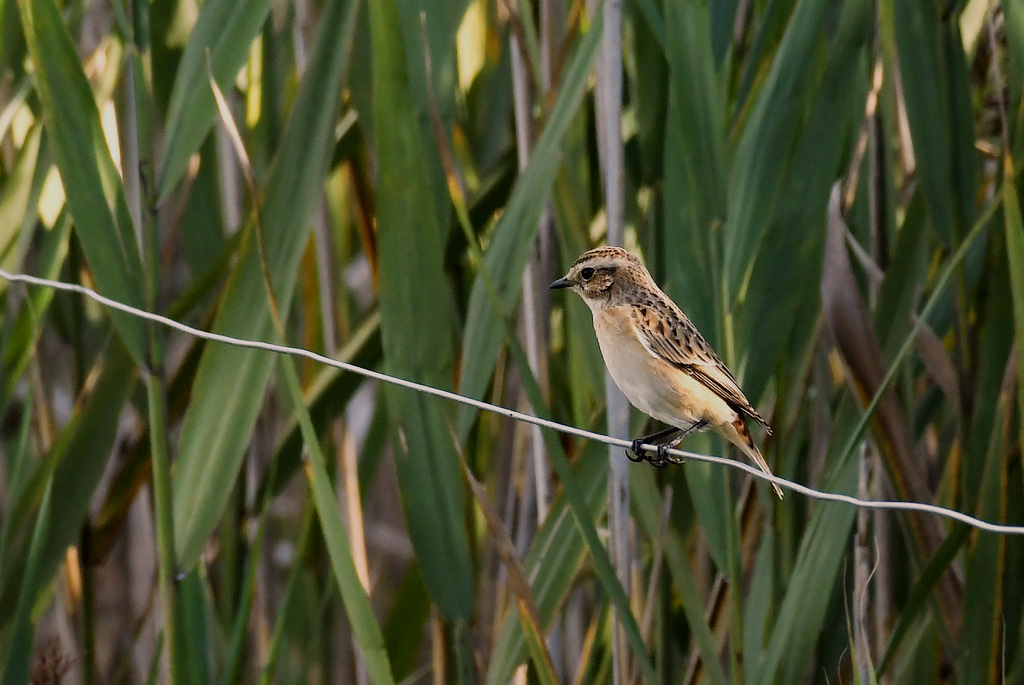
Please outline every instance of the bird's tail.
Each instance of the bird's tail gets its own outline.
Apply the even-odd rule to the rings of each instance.
[[[737,417],[735,421],[723,427],[723,435],[742,450],[765,474],[770,476],[774,475],[754,441],[742,417]],[[770,483],[780,500],[783,499],[783,491],[775,482]]]

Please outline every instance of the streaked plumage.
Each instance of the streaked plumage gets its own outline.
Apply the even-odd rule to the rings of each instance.
[[[749,417],[762,425],[770,435],[771,429],[746,398],[734,377],[689,319],[657,285],[639,259],[627,251],[616,247],[599,247],[585,253],[578,258],[565,277],[551,284],[552,288],[571,288],[580,294],[592,311],[595,329],[605,362],[614,381],[634,406],[658,420],[682,430],[684,436],[691,430],[709,427],[736,445],[765,473],[771,475],[769,468],[747,429],[744,417]],[[781,488],[772,484],[778,496],[782,497]]]

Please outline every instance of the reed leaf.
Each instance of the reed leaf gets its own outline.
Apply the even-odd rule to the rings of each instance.
[[[196,563],[203,544],[219,518],[235,480],[274,360],[265,353],[213,345],[205,349],[194,383],[192,399],[185,414],[179,455],[174,468],[174,513],[175,547],[181,567],[188,569]],[[308,220],[327,173],[330,141],[333,135],[332,115],[337,107],[358,3],[345,3],[329,1],[278,154],[268,176],[262,201],[262,232],[267,250],[270,277],[284,317],[291,302],[298,262],[308,234]],[[223,292],[213,330],[230,335],[268,340],[274,336],[259,257],[254,240],[246,242]],[[336,28],[340,26],[349,40],[337,45]],[[235,382],[244,378],[245,389],[241,392]]]
[[[408,184],[409,178],[428,178],[429,169],[407,72],[397,5],[389,0],[375,0],[369,4],[374,60],[374,126],[378,156],[378,242],[382,346],[389,373],[439,387],[451,387],[455,360],[442,258],[442,232],[438,212],[428,184]],[[404,512],[424,581],[440,611],[450,621],[468,622],[472,615],[472,572],[464,520],[466,506],[457,457],[446,434],[444,411],[437,402],[405,389],[387,388],[389,412],[396,421],[393,440]]]
[[[34,68],[34,77],[43,115],[75,228],[99,290],[109,297],[140,308],[143,303],[143,267],[135,227],[128,211],[123,186],[107,145],[93,95],[60,10],[53,0],[19,0],[24,33]],[[143,321],[119,313],[110,316],[137,364],[143,364],[147,355],[147,338]]]
[[[156,192],[158,200],[165,200],[185,173],[189,158],[200,146],[212,128],[217,116],[217,109],[208,79],[207,64],[211,65],[214,80],[223,88],[230,84],[249,55],[251,45],[269,15],[272,4],[270,0],[210,0],[202,5],[177,68],[176,75],[168,106],[165,149]]]

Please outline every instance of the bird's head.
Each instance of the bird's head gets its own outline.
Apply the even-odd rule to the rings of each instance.
[[[551,283],[550,289],[570,288],[579,294],[591,306],[625,299],[627,294],[646,284],[650,279],[648,272],[637,257],[624,249],[612,246],[605,246],[592,249],[584,253],[578,258],[564,277]]]

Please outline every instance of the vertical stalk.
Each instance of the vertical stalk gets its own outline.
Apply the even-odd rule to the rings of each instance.
[[[885,629],[891,604],[891,539],[888,513],[878,510],[870,517],[858,515],[857,539],[864,544],[863,559],[857,559],[857,572],[863,575],[862,596],[855,606],[860,613],[862,629],[856,633],[858,666],[862,683],[871,682],[873,674],[872,646],[879,655],[885,647]],[[868,198],[872,257],[884,270],[888,261],[886,195],[887,188],[884,173],[885,138],[882,134],[882,119],[877,107],[877,95],[873,111],[867,113],[868,157],[869,169]],[[862,476],[866,481],[859,489],[861,497],[885,498],[887,478],[880,452],[875,448],[861,466]],[[876,62],[873,92],[879,92],[884,73],[881,51],[876,38]],[[874,624],[868,616],[868,586],[874,574]],[[869,279],[869,292],[872,310],[876,308],[879,283]],[[872,563],[869,534],[873,536],[875,557]],[[871,571],[871,566],[878,570],[877,576]],[[880,18],[876,10],[876,25]]]
[[[543,352],[548,337],[546,324],[549,313],[548,291],[542,285],[552,266],[550,243],[552,233],[550,204],[546,204],[541,216],[533,253],[525,268],[523,275],[522,323],[521,333],[529,367],[543,390],[547,389],[547,364]],[[533,140],[533,102],[525,55],[526,47],[514,38],[511,42],[512,55],[513,91],[516,136],[518,143],[518,166],[521,173],[529,163]],[[548,457],[539,427],[530,425],[526,429],[529,460],[527,470],[533,472],[533,497],[526,496],[520,503],[521,520],[531,498],[535,501],[537,525],[547,516],[552,490]],[[542,0],[540,13],[542,41],[541,88],[547,90],[550,86],[552,51],[546,47],[553,32],[554,13],[553,0]],[[561,634],[556,624],[549,632],[547,642],[556,672],[565,678],[565,666],[561,657]],[[535,528],[531,525],[516,525],[518,543],[524,548],[526,540],[521,537]]]
[[[145,271],[145,302],[149,311],[159,311],[159,240],[153,215],[155,179],[155,167],[152,155],[147,79],[149,56],[149,3],[145,0],[134,0],[131,7],[133,36],[131,56],[126,65],[126,118],[123,171],[126,197],[139,240]],[[150,323],[148,368],[142,369],[147,398],[157,544],[160,605],[171,683],[182,682],[188,667],[175,630],[176,584],[176,562],[171,504],[170,460],[166,438],[166,392],[163,374],[164,352],[162,329]]]
[[[547,289],[541,286],[551,266],[543,244],[551,239],[551,212],[548,204],[543,212],[540,221],[541,225],[535,240],[534,252],[526,266],[523,277],[522,331],[524,346],[531,371],[542,387],[546,388],[547,367],[542,354],[546,339]],[[524,53],[525,47],[512,40],[513,89],[516,135],[518,143],[518,166],[520,171],[525,170],[529,162],[533,141],[533,122],[532,117],[533,101]],[[533,469],[538,522],[546,516],[551,490],[548,462],[539,428],[531,425],[528,430],[528,447]],[[552,10],[551,0],[541,0],[541,34],[549,33]],[[546,89],[550,86],[550,51],[543,50],[544,61],[541,65],[541,88]]]
[[[722,491],[724,520],[726,525],[727,602],[729,643],[728,644],[732,683],[742,683],[744,670],[742,658],[743,636],[743,608],[741,535],[740,531],[743,505],[741,499],[734,504],[731,473],[726,472],[722,478]],[[728,276],[719,280],[720,285],[718,305],[720,310],[720,331],[722,348],[727,365],[737,369],[734,306]],[[712,250],[716,254],[714,263],[722,264],[717,251],[713,242]],[[726,451],[733,448],[725,444]]]
[[[598,146],[604,193],[608,244],[624,245],[624,217],[623,148],[621,139],[622,89],[621,0],[604,0],[601,10],[605,16],[601,50],[598,60],[596,93]],[[616,573],[628,594],[630,586],[631,558],[629,541],[630,519],[629,462],[623,458],[621,448],[609,448],[609,521],[611,554]],[[629,404],[606,371],[605,380],[608,434],[614,437],[625,438],[629,433]],[[621,620],[617,616],[613,623],[613,677],[616,684],[629,682],[628,648]]]
[[[351,549],[360,581],[369,597],[371,593],[365,538],[365,530],[361,506],[362,499],[358,479],[358,451],[354,438],[342,416],[332,421],[331,430],[339,467],[338,480],[340,485],[337,495],[350,540]],[[314,217],[314,237],[316,249],[317,273],[323,341],[326,350],[333,354],[337,351],[339,335],[334,311],[336,272],[328,215],[324,205]],[[359,646],[357,636],[352,634],[352,643],[357,685],[365,685],[370,682],[367,666]]]
[[[859,682],[863,684],[871,683],[871,647],[868,632],[868,587],[871,571],[869,542],[870,536],[871,514],[867,509],[860,509],[857,514],[857,529],[854,538],[854,589],[852,601],[854,653]],[[858,488],[858,497],[867,498],[870,493],[871,471],[871,458],[867,443],[863,442],[860,450]]]
[[[354,438],[344,418],[340,417],[333,421],[330,428],[339,468],[337,496],[350,542],[350,546],[359,579],[368,597],[372,595],[369,574],[361,496],[358,478],[358,453]],[[337,271],[326,200],[322,200],[320,207],[314,216],[314,238],[317,269],[317,280],[324,347],[332,354],[338,350],[339,333],[335,310]],[[293,33],[296,68],[301,77],[308,61],[308,52],[305,25],[311,13],[308,0],[296,2],[296,13]],[[351,640],[356,685],[365,685],[370,682],[369,670],[358,640],[358,636],[353,632]]]
[[[521,173],[528,165],[533,136],[532,107],[533,102],[526,65],[525,48],[514,37],[511,41],[511,63],[512,69],[514,121],[516,134],[518,168]],[[533,301],[531,284],[535,283],[532,260],[527,263],[523,278],[524,294],[523,298],[524,306],[529,313],[531,301]]]
[[[551,203],[547,202],[540,218],[540,226],[535,239],[534,252],[526,267],[523,278],[524,293],[523,306],[524,345],[531,371],[545,393],[548,387],[548,373],[547,360],[543,353],[548,337],[548,321],[550,314],[550,300],[546,277],[554,268],[552,241],[554,233]],[[552,490],[548,461],[539,427],[529,426],[529,449],[532,462],[538,524],[546,517]],[[551,89],[557,16],[556,0],[539,0],[540,36],[540,88],[546,92]],[[532,143],[532,127],[528,127],[525,132],[530,136],[526,148],[520,147],[519,159],[520,171],[526,168]],[[530,105],[528,97],[523,104]],[[529,108],[525,114],[529,117]]]
[[[152,373],[146,373],[147,402],[149,406],[150,437],[153,465],[153,487],[156,529],[157,535],[159,591],[164,636],[172,683],[184,682],[183,675],[187,670],[175,633],[176,575],[173,524],[171,511],[170,472],[169,456],[166,443],[165,398],[163,381]],[[159,346],[154,340],[150,348]]]
[[[97,645],[94,624],[96,616],[95,605],[95,565],[90,556],[90,526],[86,523],[82,528],[79,540],[78,567],[81,582],[79,620],[81,630],[80,645],[84,652],[81,676],[83,685],[91,685],[96,682],[97,662],[95,655]],[[66,564],[70,566],[73,547],[70,547],[66,556]]]
[[[742,513],[742,496],[737,506],[733,506],[734,500],[730,486],[731,479],[727,473],[723,479],[723,497],[726,504],[726,511],[732,515],[726,515],[728,542],[726,546],[728,574],[726,589],[729,615],[728,627],[729,635],[729,651],[732,683],[744,683],[744,667],[742,655],[743,639],[743,598],[742,547],[740,534]]]
[[[527,264],[523,275],[522,332],[525,351],[531,371],[541,385],[542,389],[546,389],[547,367],[542,352],[547,337],[545,325],[547,308],[544,301],[544,293],[539,283],[544,271],[539,245],[544,233],[543,228],[538,234],[534,254]],[[543,521],[547,514],[551,491],[548,463],[540,428],[536,426],[528,426],[528,447],[533,469],[537,516],[538,522]],[[550,216],[549,211],[545,210],[540,222],[545,223]]]

